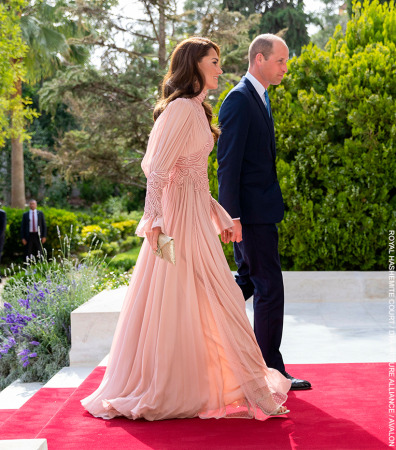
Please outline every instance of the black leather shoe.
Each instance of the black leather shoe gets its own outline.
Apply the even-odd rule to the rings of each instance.
[[[295,378],[289,374],[285,371],[281,372],[284,376],[292,382],[290,390],[306,390],[311,389],[311,383],[305,380],[303,380]]]

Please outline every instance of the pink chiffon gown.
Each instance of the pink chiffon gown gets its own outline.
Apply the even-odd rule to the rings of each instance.
[[[160,226],[163,232],[175,238],[176,266],[156,257],[145,239],[125,298],[111,348],[107,369],[99,388],[80,403],[93,415],[107,419],[119,416],[135,419],[155,420],[177,418],[221,418],[225,417],[265,419],[286,401],[291,382],[276,370],[266,366],[246,313],[244,298],[229,269],[218,236],[222,230],[232,227],[232,220],[226,212],[210,195],[207,171],[208,156],[213,147],[213,139],[202,104],[205,96],[205,91],[193,99],[179,98],[171,102],[157,120],[152,130],[142,167],[147,178],[147,188],[145,212],[136,232],[140,236],[153,227]]]

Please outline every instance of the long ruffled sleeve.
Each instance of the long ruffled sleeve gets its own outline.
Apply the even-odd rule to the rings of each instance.
[[[223,230],[233,227],[233,222],[230,216],[222,206],[211,196],[211,218],[214,225],[216,229],[217,234],[221,234]]]
[[[169,175],[177,160],[181,156],[186,144],[191,125],[193,107],[190,100],[182,98],[178,98],[170,103],[157,120],[150,135],[146,154],[142,162],[142,167],[147,179],[147,187],[144,211],[144,214],[136,230],[138,236],[144,237],[146,232],[155,227],[161,227],[162,232],[166,233],[163,220],[162,203],[162,194],[163,190],[169,182]]]

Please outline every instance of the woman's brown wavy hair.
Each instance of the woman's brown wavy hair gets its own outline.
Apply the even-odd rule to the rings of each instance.
[[[212,47],[220,58],[220,49],[218,45],[206,38],[198,37],[191,37],[179,43],[173,51],[169,69],[162,82],[162,95],[155,107],[153,115],[155,122],[170,102],[180,97],[191,98],[198,96],[204,88],[205,84],[203,76],[198,68],[198,64],[209,52]],[[202,102],[215,142],[220,134],[220,130],[212,124],[212,107],[206,102]]]

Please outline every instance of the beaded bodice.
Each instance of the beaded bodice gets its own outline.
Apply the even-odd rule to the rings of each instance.
[[[207,171],[208,157],[214,145],[213,137],[203,108],[202,103],[207,93],[203,91],[200,95],[192,99],[191,100],[198,119],[202,127],[202,134],[200,137],[202,141],[200,150],[187,156],[180,156],[177,160],[169,176],[169,182],[175,184],[180,188],[186,183],[192,183],[195,190],[203,190],[208,189],[208,176]]]
[[[206,95],[205,90],[199,95],[191,99],[182,99],[178,102],[188,102],[187,106],[189,113],[189,119],[186,125],[187,130],[181,131],[186,142],[180,144],[178,149],[179,153],[177,158],[171,167],[159,168],[151,171],[147,178],[147,190],[145,208],[145,214],[153,218],[162,217],[162,210],[161,203],[163,191],[166,186],[169,190],[173,186],[179,188],[186,188],[190,187],[197,191],[209,191],[209,187],[207,170],[208,156],[212,150],[214,141],[202,103]],[[175,149],[170,148],[166,150],[171,152]],[[166,126],[172,126],[171,122]],[[180,147],[184,145],[182,149]]]

